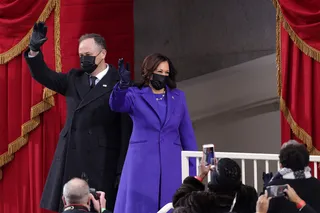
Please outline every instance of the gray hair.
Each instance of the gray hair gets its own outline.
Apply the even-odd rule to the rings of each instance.
[[[295,140],[290,140],[286,142],[281,146],[281,150],[282,149],[288,146],[289,145],[300,145],[302,144]]]
[[[73,178],[64,185],[63,190],[63,196],[67,205],[74,204],[87,204],[88,202],[90,192],[89,191],[89,187],[87,182],[79,178]]]

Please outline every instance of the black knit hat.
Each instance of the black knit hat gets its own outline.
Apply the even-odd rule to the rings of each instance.
[[[233,160],[228,158],[223,158],[218,161],[218,162],[216,166],[216,169],[212,172],[211,181],[208,185],[209,189],[215,191],[225,190],[228,191],[232,190],[237,190],[241,185],[241,169],[237,163]]]

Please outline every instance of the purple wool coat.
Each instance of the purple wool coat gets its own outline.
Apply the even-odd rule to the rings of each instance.
[[[116,85],[111,95],[109,102],[111,109],[117,112],[122,112],[129,113],[133,122],[133,129],[125,162],[122,172],[114,213],[155,213],[166,204],[172,201],[172,197],[181,184],[181,150],[189,150],[193,151],[197,150],[196,140],[187,108],[185,96],[181,90],[167,88],[166,99],[167,97],[167,114],[164,125],[161,125],[160,117],[157,111],[157,101],[150,87],[144,87],[140,89],[137,87],[131,87],[128,89],[121,89]],[[191,175],[195,175],[196,170],[195,165],[195,160],[190,160],[190,169]]]

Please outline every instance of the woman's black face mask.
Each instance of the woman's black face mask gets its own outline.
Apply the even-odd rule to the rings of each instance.
[[[164,89],[167,84],[167,80],[168,76],[161,75],[159,74],[155,74],[155,73],[152,75],[152,79],[150,81],[151,84],[154,89],[159,90]]]

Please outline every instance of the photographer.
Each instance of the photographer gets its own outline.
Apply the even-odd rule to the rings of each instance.
[[[285,190],[288,201],[289,200],[296,205],[296,208],[300,211],[298,212],[307,213],[316,213],[316,211],[298,196],[294,189],[288,185],[287,184],[288,189]],[[261,195],[258,200],[256,207],[256,213],[266,213],[271,211],[268,211],[269,207],[269,202],[271,198],[270,196],[269,198],[266,190],[265,194]]]
[[[106,204],[105,193],[103,192],[97,192],[96,197],[92,194],[90,192],[89,187],[87,182],[82,179],[78,178],[73,178],[64,185],[63,190],[63,195],[62,199],[64,204],[64,209],[63,213],[77,213],[90,212],[90,203],[92,202],[95,211],[101,213],[110,213],[106,208]]]
[[[271,181],[266,184],[266,187],[273,186],[290,185],[304,201],[310,205],[316,212],[320,212],[320,204],[319,200],[320,192],[320,181],[314,177],[312,177],[311,170],[308,166],[310,162],[309,158],[310,158],[308,151],[304,145],[299,143],[296,141],[290,141],[282,145],[279,156],[280,166],[281,169],[272,177]],[[270,203],[268,212],[280,213],[285,212],[296,213],[300,212],[293,203],[288,201],[285,197],[281,196],[280,197],[276,197],[271,200]]]

